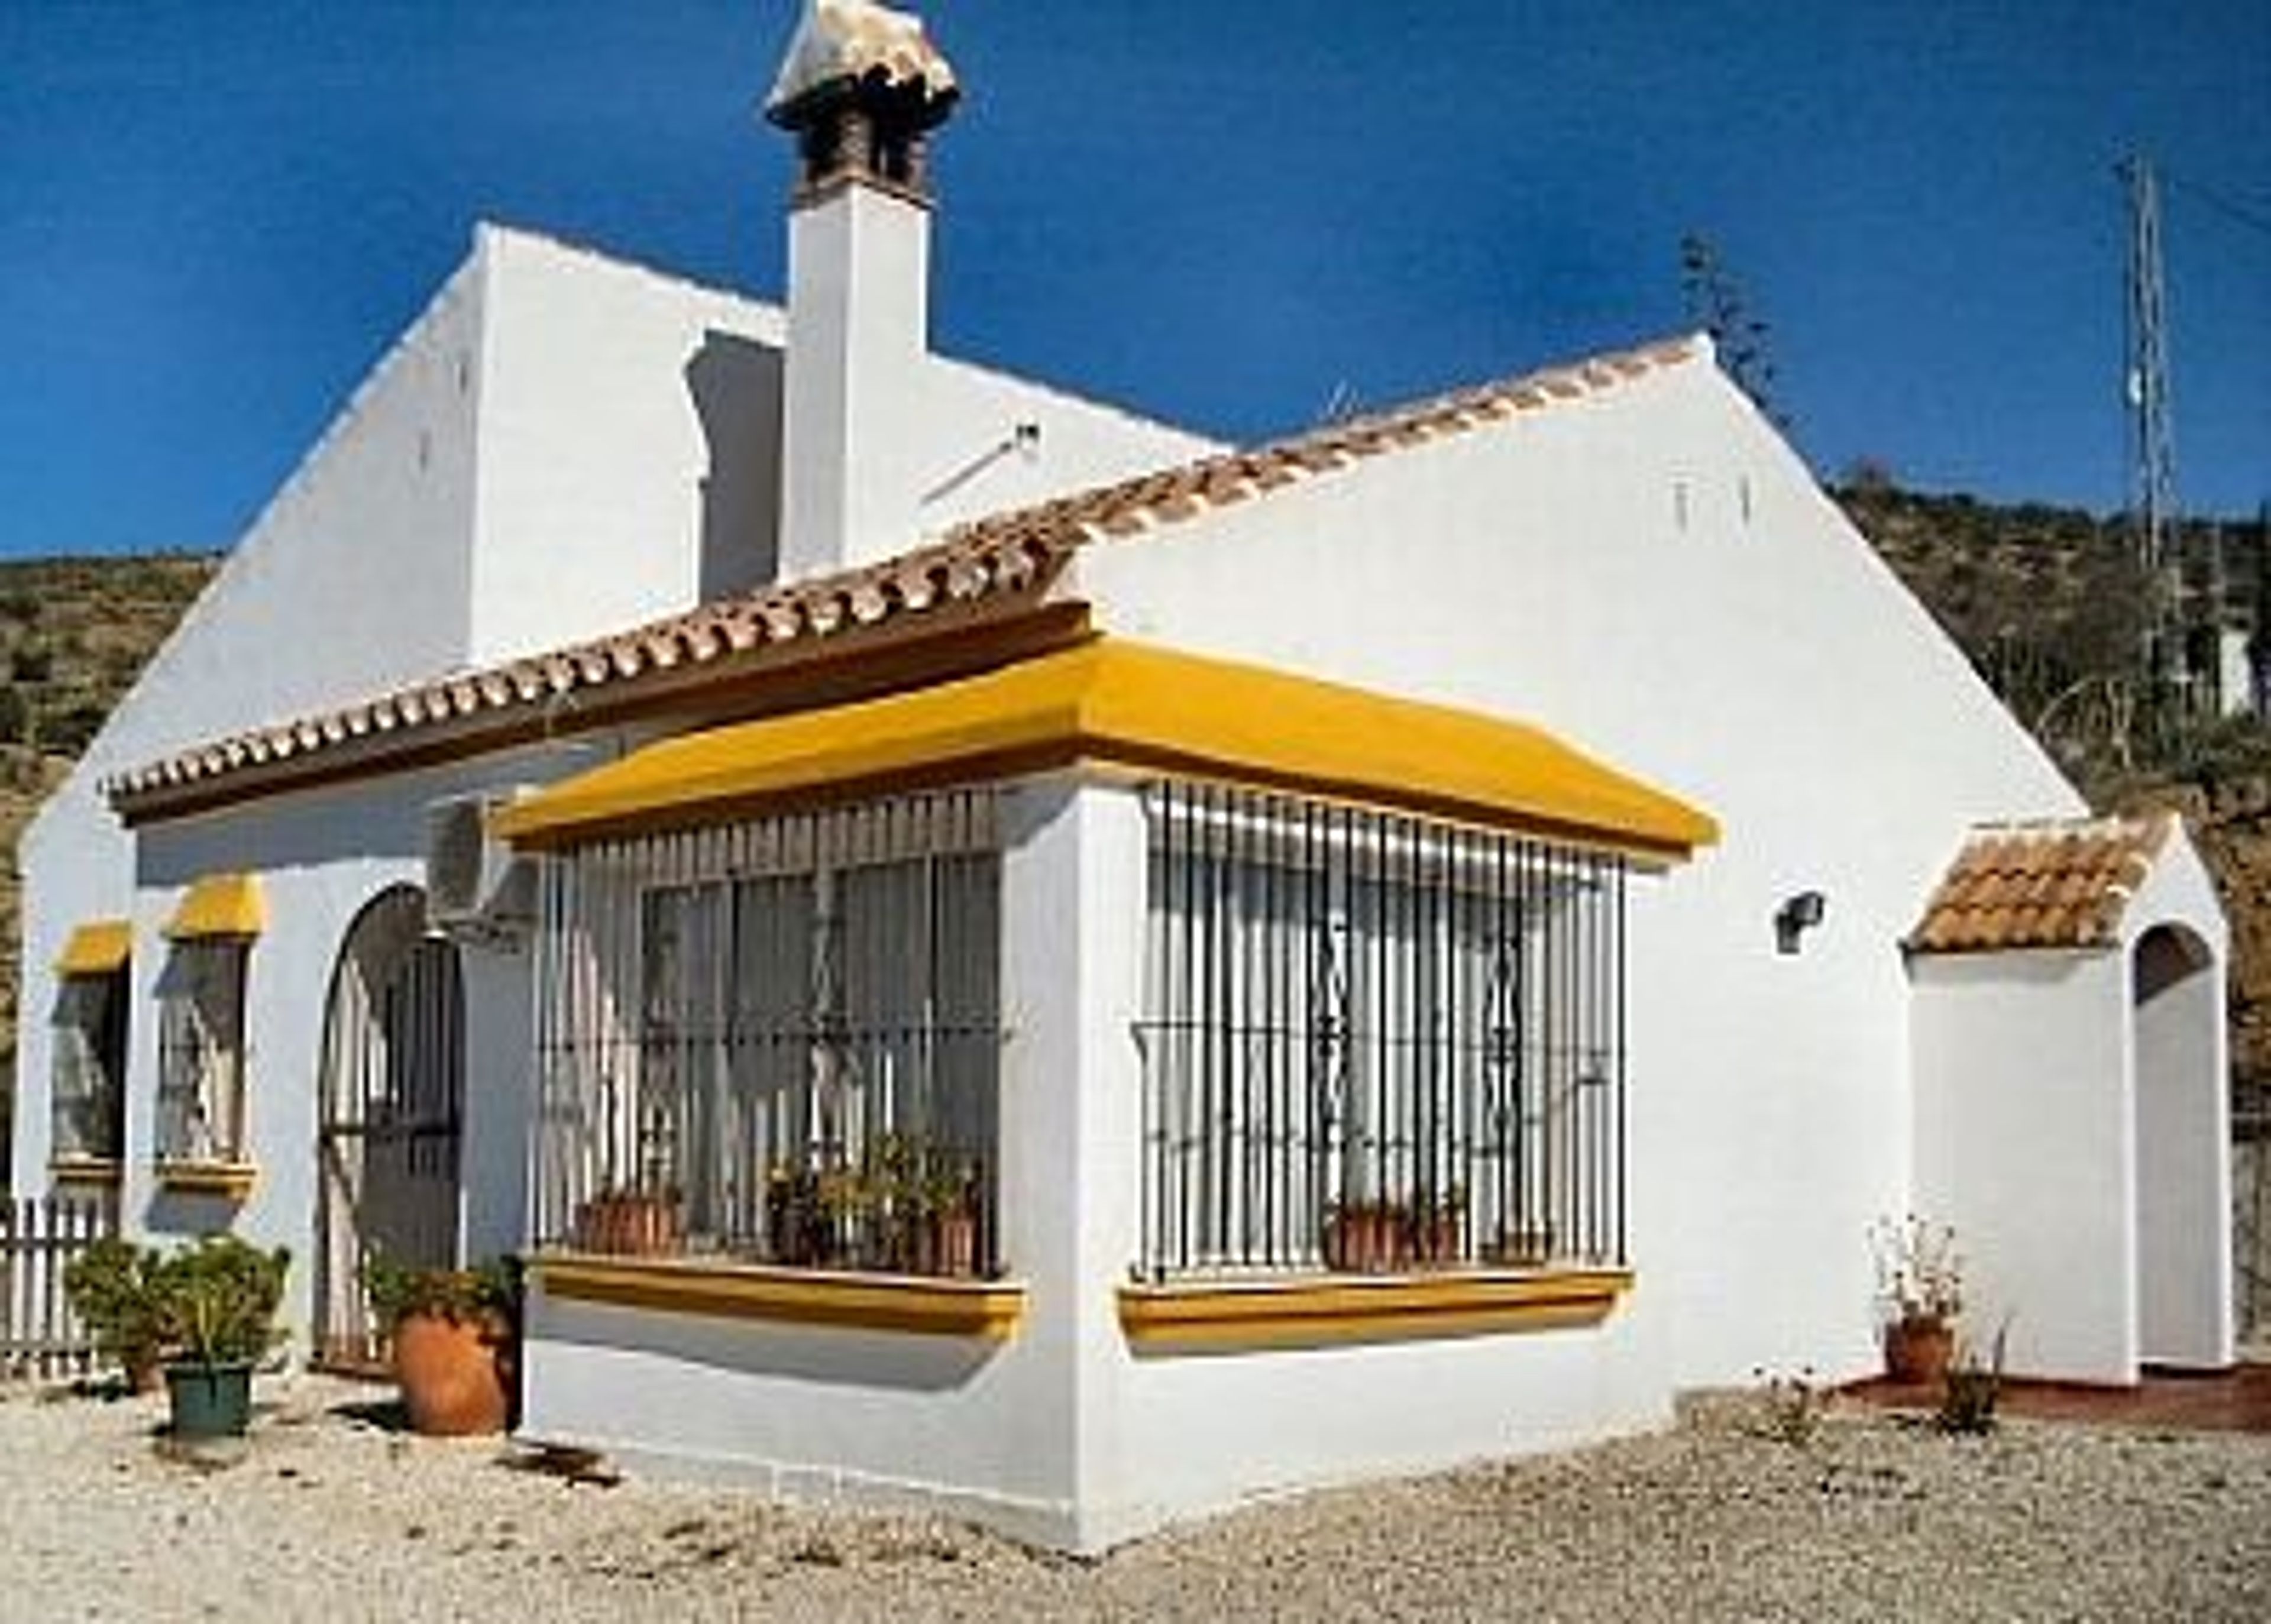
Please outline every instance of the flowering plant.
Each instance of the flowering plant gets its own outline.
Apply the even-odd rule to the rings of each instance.
[[[1887,1319],[1896,1322],[1945,1322],[1954,1319],[1962,1308],[1962,1260],[1952,1225],[1932,1223],[1912,1213],[1900,1220],[1879,1219],[1870,1230],[1875,1259],[1879,1297]]]

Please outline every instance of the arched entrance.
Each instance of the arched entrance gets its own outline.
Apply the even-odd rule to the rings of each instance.
[[[2230,1358],[2230,1222],[2220,968],[2209,943],[2186,927],[2162,923],[2141,934],[2132,952],[2136,1191],[2135,1204],[2139,1353],[2147,1363],[2193,1367],[2220,1367]]]
[[[408,1263],[446,1265],[459,1261],[461,1209],[460,1142],[465,1050],[462,980],[455,945],[426,934],[424,895],[406,884],[383,891],[361,912],[347,933],[332,975],[324,1027],[317,1152],[316,1322],[313,1342],[318,1361],[337,1367],[368,1367],[378,1353],[359,1282],[364,1262],[375,1251]]]

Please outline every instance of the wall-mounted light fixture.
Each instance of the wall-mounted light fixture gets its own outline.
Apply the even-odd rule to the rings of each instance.
[[[1792,895],[1782,904],[1774,917],[1778,952],[1792,956],[1799,951],[1801,935],[1806,930],[1819,926],[1825,917],[1826,905],[1822,893],[1812,890]]]

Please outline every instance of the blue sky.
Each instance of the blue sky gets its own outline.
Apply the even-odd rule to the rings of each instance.
[[[2111,508],[2122,500],[2121,198],[2112,164],[2140,148],[2163,168],[2180,488],[2191,510],[2246,513],[2271,494],[2271,16],[2263,0],[1962,0],[1492,4],[1487,0],[939,1],[921,8],[969,90],[942,141],[934,322],[941,347],[1242,440],[1303,426],[1339,394],[1374,405],[1683,328],[1679,238],[1707,234],[1770,332],[1782,407],[1818,471],[1877,457],[1913,484]],[[475,219],[495,218],[771,297],[781,290],[787,147],[751,115],[793,21],[794,0],[112,4],[0,0],[0,554],[224,546],[239,534],[373,362],[465,252]]]

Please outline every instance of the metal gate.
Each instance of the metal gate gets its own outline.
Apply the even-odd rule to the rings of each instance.
[[[324,1038],[321,1119],[317,1139],[318,1233],[315,1350],[318,1362],[338,1368],[367,1369],[378,1363],[379,1347],[360,1282],[364,1263],[375,1251],[412,1265],[453,1265],[460,1261],[460,1138],[464,1069],[463,989],[456,947],[426,934],[424,898],[415,887],[401,886],[384,892],[366,907],[351,927],[333,973]]]

